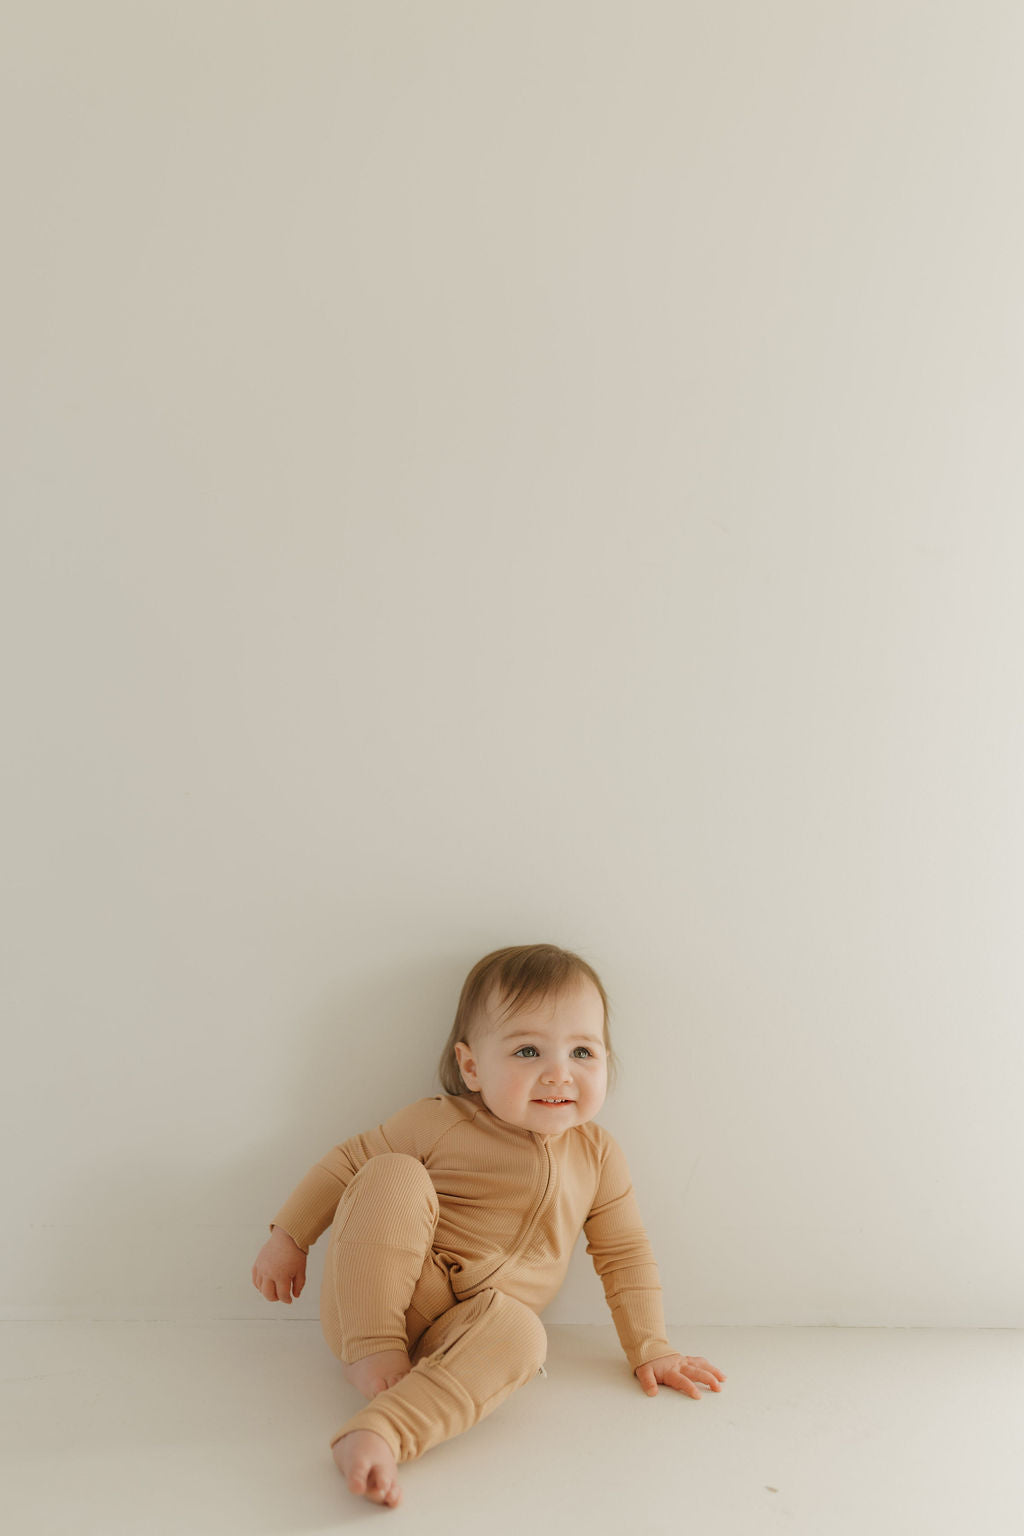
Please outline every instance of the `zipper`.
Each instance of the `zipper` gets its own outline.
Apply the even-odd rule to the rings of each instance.
[[[546,1172],[545,1185],[540,1200],[531,1216],[522,1240],[517,1247],[515,1254],[506,1255],[490,1273],[474,1284],[474,1292],[483,1287],[513,1258],[524,1251],[547,1202],[548,1194],[553,1182],[553,1163],[548,1144],[544,1141],[543,1146],[546,1159]]]
[[[547,1159],[547,1178],[544,1192],[541,1201],[534,1214],[523,1241],[518,1250],[520,1254],[526,1251],[533,1234],[539,1224],[542,1215],[550,1203],[549,1196],[549,1190],[553,1201],[555,1181],[555,1168],[554,1161],[551,1155],[549,1142],[545,1141],[543,1145]]]

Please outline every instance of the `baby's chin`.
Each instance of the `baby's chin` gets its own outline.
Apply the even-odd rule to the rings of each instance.
[[[591,1113],[583,1109],[577,1100],[570,1100],[562,1104],[556,1104],[530,1100],[523,1108],[517,1121],[532,1130],[540,1130],[549,1129],[554,1132],[585,1123],[591,1118]]]

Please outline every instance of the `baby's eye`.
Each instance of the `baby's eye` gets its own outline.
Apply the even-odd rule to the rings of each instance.
[[[520,1056],[525,1051],[532,1051],[536,1055],[537,1053],[535,1048],[531,1046],[525,1046],[518,1049],[514,1054]]]
[[[582,1046],[575,1049],[583,1052],[588,1056],[592,1055],[592,1052],[586,1046]]]

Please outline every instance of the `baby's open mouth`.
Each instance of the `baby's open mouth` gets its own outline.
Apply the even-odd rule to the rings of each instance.
[[[532,1101],[539,1104],[558,1105],[571,1103],[575,1100],[567,1099],[560,1099],[537,1099]]]

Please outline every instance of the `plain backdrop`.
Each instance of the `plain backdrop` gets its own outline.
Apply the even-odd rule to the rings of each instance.
[[[438,1088],[434,1069],[467,971],[489,949],[544,940],[581,952],[606,983],[623,1077],[599,1118],[623,1143],[661,1269],[668,1323],[1022,1327],[1020,1207],[1024,876],[1024,523],[1023,9],[997,0],[635,0],[365,1],[35,0],[0,10],[0,142],[4,180],[2,403],[3,908],[3,1317],[315,1318],[322,1243],[299,1305],[271,1310],[249,1281],[270,1217],[312,1163],[334,1144]],[[549,1322],[608,1322],[600,1285],[580,1245]]]

